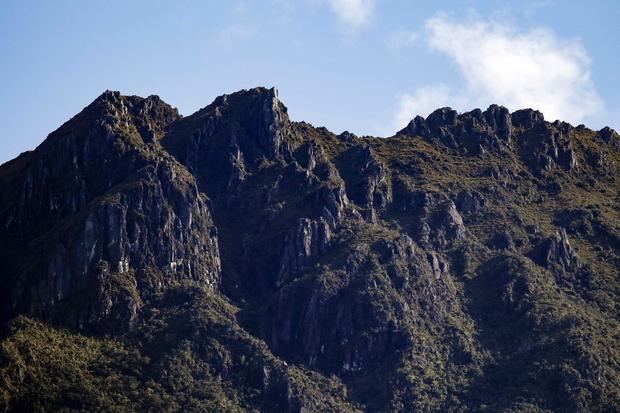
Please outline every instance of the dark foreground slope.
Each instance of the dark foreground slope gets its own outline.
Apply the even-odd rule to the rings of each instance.
[[[221,97],[187,118],[156,97],[138,98],[107,92],[52,134],[37,148],[0,167],[0,410],[9,411],[491,411],[522,412],[569,411],[618,411],[620,404],[619,270],[620,266],[620,137],[611,129],[596,131],[559,122],[545,122],[541,113],[527,109],[512,113],[498,106],[459,115],[448,107],[415,119],[394,137],[383,139],[342,134],[290,121],[274,90],[258,88]]]

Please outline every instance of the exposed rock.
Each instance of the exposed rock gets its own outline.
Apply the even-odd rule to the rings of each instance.
[[[426,121],[429,126],[430,130],[436,130],[442,128],[447,128],[456,127],[458,120],[458,113],[454,110],[448,107],[444,107],[436,110],[427,117]]]
[[[401,130],[398,134],[402,135],[417,136],[426,137],[430,135],[430,130],[426,123],[425,119],[419,115],[412,119],[405,129]]]
[[[348,131],[345,131],[339,135],[338,134],[338,138],[344,142],[350,143],[354,143],[358,138],[357,135],[354,134]]]
[[[561,229],[552,236],[545,240],[541,246],[538,256],[538,261],[540,265],[550,268],[557,266],[563,270],[568,271],[576,269],[579,265],[579,260],[576,253],[570,244],[565,230]]]
[[[383,241],[381,247],[381,262],[387,262],[402,261],[406,263],[413,259],[416,249],[414,242],[408,235],[402,235],[392,241]]]
[[[291,122],[274,89],[257,88],[220,97],[193,115],[184,118],[155,96],[144,99],[107,92],[53,134],[40,147],[0,166],[0,410],[161,411],[389,411],[614,411],[620,396],[616,385],[618,350],[617,296],[620,255],[618,148],[613,130],[594,131],[560,122],[547,123],[540,112],[525,110],[512,113],[497,105],[460,114],[446,107],[414,120],[395,138],[358,137],[348,132],[337,135],[304,122]]]
[[[398,135],[420,136],[432,142],[437,140],[450,148],[466,153],[480,155],[487,150],[499,150],[503,143],[510,144],[512,124],[510,112],[505,108],[495,105],[491,105],[484,113],[478,109],[460,115],[450,108],[437,109],[425,119],[417,115],[403,130],[399,131]]]
[[[608,144],[618,144],[620,140],[620,138],[617,132],[613,129],[609,127],[603,127],[597,134],[597,138],[601,139],[603,141]]]
[[[585,151],[585,156],[588,163],[593,169],[600,173],[611,175],[613,172],[613,162],[605,152],[601,150],[595,150],[591,148],[587,148]]]
[[[31,153],[22,173],[21,182],[10,189],[6,196],[16,201],[6,205],[11,219],[5,218],[4,222],[10,221],[7,230],[25,237],[39,235],[63,218],[77,213],[89,202],[106,190],[119,183],[134,171],[145,165],[145,161],[137,150],[144,142],[138,131],[146,125],[153,131],[161,132],[169,123],[178,118],[177,111],[155,97],[144,99],[136,97],[121,97],[119,93],[107,91],[79,114],[50,135],[37,149],[36,153]]]
[[[227,185],[228,189],[232,189],[236,188],[245,181],[247,174],[243,154],[238,146],[235,144],[233,150],[230,154],[230,163],[232,167],[229,179]]]
[[[286,236],[280,267],[278,278],[278,286],[291,279],[294,274],[300,270],[310,262],[312,258],[325,253],[328,245],[332,237],[332,228],[322,217],[317,220],[311,220],[306,218],[300,220],[296,229]]]
[[[362,145],[356,145],[344,155],[343,160],[346,175],[352,177],[347,182],[346,190],[349,198],[364,209],[363,214],[365,219],[370,222],[376,222],[377,218],[377,212],[385,209],[392,199],[391,189],[389,185],[389,178],[385,167],[368,146]]]
[[[279,101],[276,89],[257,88],[219,97],[210,105],[183,119],[182,123],[175,123],[161,141],[164,147],[196,175],[202,187],[208,188],[209,196],[216,196],[229,190],[229,185],[240,181],[241,176],[246,177],[254,171],[263,159],[277,160],[290,159],[298,143],[291,126],[286,107]]]
[[[488,246],[492,248],[500,250],[513,251],[515,248],[515,242],[511,234],[507,231],[503,231],[496,234],[487,242]]]
[[[569,172],[573,171],[577,166],[577,162],[574,150],[570,136],[571,132],[570,129],[563,128],[559,125],[542,125],[538,128],[533,130],[522,136],[519,142],[521,155],[525,162],[532,168],[535,173],[540,174],[544,172],[549,172],[552,168],[556,164]]]
[[[270,88],[264,99],[263,108],[263,125],[264,129],[259,129],[259,141],[268,153],[272,156],[290,155],[292,148],[290,137],[291,134],[287,110],[280,102],[278,98],[278,92],[276,88]]]
[[[343,375],[357,374],[368,371],[387,355],[386,351],[398,351],[406,346],[408,339],[402,328],[402,320],[411,317],[411,313],[422,307],[435,309],[435,314],[439,314],[453,292],[439,279],[447,274],[447,264],[439,256],[416,251],[413,241],[406,235],[391,241],[383,241],[377,246],[381,261],[386,268],[393,283],[400,276],[399,287],[403,297],[389,304],[376,301],[383,294],[389,294],[389,285],[379,278],[367,277],[377,265],[372,253],[358,251],[348,258],[346,264],[333,275],[329,273],[307,277],[303,282],[291,283],[279,292],[277,299],[272,303],[273,313],[270,342],[279,354],[299,355],[308,365]],[[357,286],[361,281],[374,293],[360,295]],[[386,315],[382,304],[390,305],[390,314],[394,314],[396,318]]]
[[[432,229],[444,231],[446,238],[451,240],[463,238],[465,230],[462,217],[458,212],[455,205],[452,201],[449,201],[441,205],[432,218],[433,225],[430,225]]]
[[[544,115],[539,111],[531,109],[523,109],[512,113],[512,123],[516,126],[522,128],[533,128],[537,125],[541,124],[544,120]]]
[[[455,240],[462,239],[465,235],[465,228],[462,216],[459,213],[454,202],[448,199],[442,194],[423,191],[414,191],[401,201],[401,209],[410,213],[416,218],[415,225],[414,238],[426,246],[432,244],[440,248],[444,247],[450,242]]]
[[[135,323],[142,295],[152,294],[179,280],[192,280],[210,288],[218,288],[220,273],[220,262],[217,237],[204,196],[198,192],[194,179],[166,153],[161,151],[155,139],[178,117],[177,112],[157,98],[124,97],[117,92],[106,92],[74,118],[54,133],[32,154],[23,172],[24,182],[10,188],[20,194],[0,212],[6,216],[7,228],[16,243],[29,251],[31,264],[13,269],[11,294],[5,297],[2,316],[23,312],[56,321],[69,327],[113,329],[119,332]],[[143,277],[142,270],[158,269],[170,277],[156,281]],[[70,316],[65,313],[68,306],[73,310]],[[90,299],[79,300],[82,295]]]
[[[457,195],[455,203],[458,211],[463,214],[468,216],[481,214],[485,209],[487,205],[487,200],[485,196],[480,193],[476,191],[471,191],[467,190],[461,192]]]
[[[148,167],[140,171],[134,179],[134,184],[108,192],[103,200],[94,202],[87,213],[82,214],[69,233],[63,231],[48,238],[53,242],[49,251],[50,263],[40,276],[36,273],[42,269],[35,267],[35,273],[24,273],[18,280],[20,287],[13,296],[15,312],[27,305],[32,315],[55,314],[57,304],[61,307],[97,285],[103,295],[81,308],[74,306],[73,318],[65,318],[62,322],[74,327],[98,326],[107,323],[106,316],[116,304],[117,297],[105,290],[111,278],[122,278],[134,284],[134,290],[138,282],[147,284],[141,290],[142,294],[154,293],[172,283],[183,279],[196,281],[209,288],[217,288],[221,272],[217,235],[205,201],[192,184],[178,179],[169,165],[161,164],[156,168]],[[167,276],[153,284],[136,277],[142,269],[158,269]],[[116,330],[133,321],[134,317],[129,320],[117,320]],[[105,305],[97,300],[108,301]],[[139,293],[134,299],[139,301]]]
[[[484,113],[484,115],[486,122],[491,129],[496,132],[498,137],[507,142],[509,142],[511,138],[512,118],[510,113],[507,108],[496,105],[491,105]]]
[[[448,266],[446,262],[434,252],[427,253],[427,258],[431,267],[433,276],[438,279],[448,272]]]
[[[316,194],[315,205],[320,208],[320,214],[332,229],[336,228],[339,224],[347,207],[350,205],[346,194],[346,190],[340,185],[336,186],[323,186]]]

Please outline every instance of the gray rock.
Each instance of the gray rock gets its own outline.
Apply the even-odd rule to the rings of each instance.
[[[293,276],[305,266],[309,264],[313,258],[325,253],[328,245],[333,235],[329,224],[322,218],[315,220],[304,218],[298,221],[297,227],[285,237],[277,284],[282,285],[293,278]]]
[[[565,271],[571,271],[579,267],[579,259],[569,241],[565,230],[561,229],[542,243],[539,254],[539,263],[547,268],[551,268],[556,266]]]
[[[476,191],[466,190],[467,191],[462,191],[457,195],[455,203],[458,211],[462,214],[470,216],[475,215],[481,214],[486,208],[487,204],[487,200],[485,196],[480,193]]]

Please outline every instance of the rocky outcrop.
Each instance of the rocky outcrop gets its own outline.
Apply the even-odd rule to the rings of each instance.
[[[259,128],[258,138],[260,143],[269,155],[274,156],[288,156],[292,153],[291,130],[287,110],[280,102],[278,98],[278,92],[276,88],[272,88],[268,90],[263,102],[263,123],[261,128]]]
[[[146,161],[141,155],[141,148],[146,147],[145,142],[152,138],[150,134],[158,134],[179,117],[177,111],[154,96],[144,99],[136,97],[125,97],[116,92],[107,91],[90,105],[52,134],[36,150],[25,158],[24,167],[19,176],[3,187],[3,195],[8,201],[0,209],[1,219],[7,231],[26,238],[41,234],[59,220],[78,212],[95,197],[122,181],[132,172],[145,165]]]
[[[577,168],[577,161],[570,137],[573,127],[566,123],[556,122],[552,124],[545,122],[543,114],[530,108],[511,113],[504,107],[493,105],[483,112],[479,109],[460,114],[450,108],[442,108],[433,112],[425,119],[419,116],[415,118],[402,130],[396,136],[419,136],[430,142],[439,143],[462,154],[481,155],[488,151],[494,152],[516,150],[524,161],[538,174],[548,170],[555,164],[569,172]],[[611,132],[602,132],[598,135],[612,136]]]
[[[231,171],[228,179],[227,188],[229,190],[234,190],[238,188],[246,179],[248,173],[246,169],[244,158],[243,154],[238,146],[235,144],[233,149],[229,156],[229,162],[231,166]]]
[[[363,145],[356,145],[343,155],[341,161],[341,167],[344,171],[347,193],[349,198],[362,208],[362,214],[365,219],[370,222],[376,222],[378,211],[385,209],[392,200],[392,195],[389,183],[389,177],[386,168],[374,153],[370,147]]]
[[[276,160],[289,160],[299,144],[291,126],[286,107],[279,101],[276,89],[255,88],[216,98],[213,103],[192,115],[173,125],[162,141],[163,146],[197,176],[202,188],[212,196],[218,196],[243,182],[258,166],[263,159]]]
[[[447,201],[437,207],[428,221],[427,221],[434,237],[440,245],[445,243],[443,240],[453,240],[462,239],[465,235],[465,229],[461,215],[458,212],[455,205],[452,201]]]
[[[272,311],[270,343],[277,353],[329,372],[352,377],[361,372],[368,372],[395,352],[404,351],[415,339],[404,326],[413,318],[438,317],[448,311],[455,291],[449,279],[449,267],[445,259],[435,252],[426,252],[416,246],[413,240],[405,234],[391,240],[383,240],[374,245],[372,251],[355,250],[346,259],[341,267],[320,270],[285,286],[278,293],[271,305]]]
[[[421,116],[417,115],[414,119],[412,119],[408,125],[402,130],[398,132],[398,135],[406,135],[413,136],[428,137],[431,131],[427,124],[425,119]]]
[[[537,262],[541,265],[549,269],[556,267],[564,271],[572,271],[579,267],[579,260],[575,251],[569,241],[565,230],[562,229],[542,242],[537,255]]]
[[[39,147],[0,167],[0,331],[14,316],[39,319],[23,323],[25,330],[7,329],[0,346],[0,405],[37,409],[117,410],[276,411],[539,411],[612,411],[618,401],[616,340],[617,270],[620,266],[618,215],[618,148],[614,132],[545,121],[540,111],[514,111],[496,105],[460,114],[447,107],[413,120],[396,138],[360,137],[290,121],[274,89],[257,88],[223,96],[191,116],[182,117],[157,97],[139,98],[107,92],[52,135]]]
[[[12,296],[13,311],[20,311],[26,304],[31,315],[58,317],[58,309],[67,303],[74,303],[77,297],[95,287],[102,296],[83,304],[82,308],[73,304],[72,316],[59,321],[69,326],[91,327],[110,322],[107,318],[118,304],[118,298],[113,291],[108,291],[111,283],[129,284],[132,295],[133,317],[116,321],[115,329],[131,325],[138,310],[140,299],[182,280],[192,281],[211,289],[217,288],[221,270],[217,234],[204,198],[198,193],[194,184],[179,179],[169,165],[161,164],[156,167],[145,167],[123,188],[113,189],[93,202],[72,226],[70,232],[56,227],[45,238],[40,265],[21,275]]]
[[[325,253],[332,236],[333,227],[331,227],[325,219],[311,220],[306,218],[300,220],[296,229],[287,235],[284,241],[285,245],[283,251],[278,278],[278,285],[282,285],[305,266],[311,262],[311,259]]]
[[[620,141],[620,138],[617,132],[613,129],[609,127],[604,127],[596,134],[597,138],[608,144],[613,144],[618,145]]]
[[[466,216],[476,216],[482,214],[485,210],[487,206],[487,200],[485,196],[478,191],[466,190],[467,191],[462,191],[457,194],[455,202],[458,212]]]
[[[543,124],[521,135],[519,142],[519,153],[524,162],[537,174],[548,173],[555,164],[568,172],[572,171],[578,166],[576,157],[571,138],[573,129],[570,125],[557,122],[553,124]]]
[[[29,162],[16,182],[3,185],[2,192],[16,191],[19,195],[14,202],[6,204],[2,211],[5,226],[4,239],[23,247],[20,253],[30,258],[29,265],[18,266],[8,263],[13,278],[2,280],[10,286],[5,291],[2,318],[24,312],[71,327],[88,328],[112,328],[118,332],[134,324],[139,311],[141,299],[181,280],[190,280],[209,288],[218,288],[220,272],[217,232],[212,223],[205,196],[199,193],[194,179],[187,171],[160,148],[156,140],[169,124],[178,118],[177,112],[154,96],[146,99],[120,96],[117,92],[106,92],[81,113],[54,133],[35,151],[29,155]]]
[[[426,119],[417,116],[402,130],[396,135],[420,136],[432,142],[437,141],[460,152],[478,155],[489,149],[499,150],[499,148],[510,143],[512,131],[512,122],[510,113],[506,108],[495,105],[491,105],[484,113],[479,109],[459,115],[458,113],[450,108],[441,108],[430,114]]]
[[[544,115],[539,111],[531,109],[523,109],[517,111],[512,114],[512,122],[516,127],[525,129],[529,129],[534,128],[544,122]]]
[[[448,273],[448,265],[444,259],[443,259],[437,254],[433,252],[427,253],[427,257],[432,273],[437,280]]]
[[[490,130],[495,132],[499,138],[506,142],[510,142],[512,131],[512,117],[508,109],[502,106],[495,105],[491,105],[483,114],[487,125]],[[475,122],[481,122],[477,118]],[[471,126],[475,126],[475,124]]]
[[[412,228],[413,235],[415,240],[425,246],[432,245],[439,248],[443,248],[450,242],[464,238],[465,234],[465,227],[463,219],[454,202],[450,200],[443,194],[423,191],[419,190],[407,191],[404,188],[395,201],[396,207],[414,218]]]
[[[315,218],[303,218],[299,219],[295,228],[285,235],[283,242],[282,254],[279,268],[277,285],[282,285],[291,279],[306,266],[310,264],[320,256],[326,253],[331,240],[340,228],[342,223],[347,217],[357,219],[361,218],[354,209],[351,209],[345,190],[342,185],[326,185],[322,184],[316,191],[310,203]]]

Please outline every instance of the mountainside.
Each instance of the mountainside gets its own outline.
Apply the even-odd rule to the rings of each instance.
[[[620,136],[609,127],[598,131],[561,122],[546,122],[540,112],[528,109],[511,113],[501,105],[459,114],[447,107],[414,119],[392,138],[359,137],[291,121],[275,89],[255,88],[220,97],[188,118],[155,96],[143,98],[107,91],[37,147],[0,167],[0,411],[248,411],[283,412],[376,411],[620,412]]]

